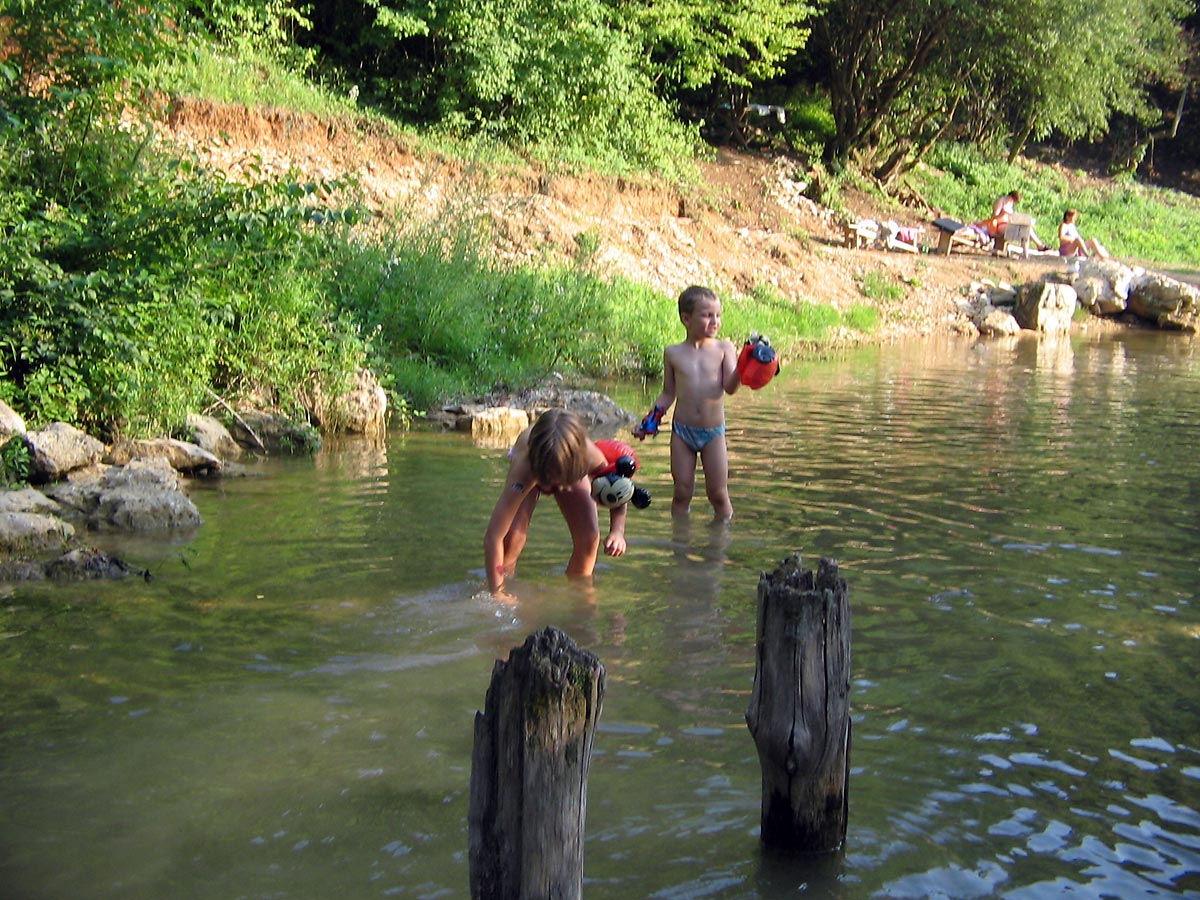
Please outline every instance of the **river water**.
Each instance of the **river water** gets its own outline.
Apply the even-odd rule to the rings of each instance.
[[[193,490],[206,525],[176,541],[121,544],[123,555],[153,571],[151,582],[7,588],[0,596],[0,896],[7,900],[468,897],[467,810],[473,714],[482,707],[493,662],[551,623],[603,660],[608,682],[589,783],[585,896],[599,898],[1200,897],[1200,464],[1200,358],[1191,339],[1143,331],[1069,340],[929,341],[853,351],[819,362],[791,361],[770,387],[728,401],[734,524],[714,528],[700,496],[687,523],[672,523],[666,439],[639,446],[651,508],[630,513],[628,556],[603,562],[590,592],[564,581],[568,535],[551,503],[539,510],[515,586],[521,603],[500,608],[482,592],[481,533],[505,473],[505,449],[477,446],[461,435],[412,433],[329,446],[315,458],[250,464],[245,475]],[[744,717],[753,680],[756,581],[791,553],[838,558],[851,592],[853,731],[846,851],[817,861],[765,855],[758,842],[760,769]],[[623,406],[640,413],[658,385],[609,387]]]

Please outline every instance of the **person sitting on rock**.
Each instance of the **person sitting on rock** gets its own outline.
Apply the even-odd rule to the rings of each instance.
[[[1103,258],[1109,258],[1110,254],[1104,246],[1094,239],[1084,240],[1078,230],[1076,223],[1078,212],[1074,209],[1067,209],[1058,230],[1059,244],[1059,254],[1064,257],[1078,256],[1085,258],[1092,256]]]

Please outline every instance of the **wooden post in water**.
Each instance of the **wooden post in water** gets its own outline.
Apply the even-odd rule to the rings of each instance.
[[[476,714],[469,808],[469,852],[471,896],[475,900],[523,900],[530,897],[575,900],[582,897],[584,825],[587,787],[594,733],[602,705],[606,670],[596,656],[577,647],[563,631],[549,626],[512,651],[507,662],[496,660],[483,712]]]
[[[846,840],[850,737],[849,693],[850,681],[850,627],[847,583],[840,577],[836,560],[821,558],[816,575],[802,570],[800,554],[792,554],[770,575],[763,573],[759,580],[756,644],[756,672],[746,720],[757,747],[762,772],[761,841],[773,849],[801,853],[824,853],[839,850]]]

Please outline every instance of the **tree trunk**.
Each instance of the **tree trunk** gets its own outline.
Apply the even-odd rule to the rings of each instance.
[[[850,627],[847,583],[839,576],[837,561],[821,558],[817,574],[802,571],[800,555],[795,553],[769,576],[764,572],[759,580],[755,678],[746,720],[757,747],[762,773],[761,840],[772,849],[803,853],[824,853],[838,850],[844,843],[847,829],[850,734],[849,696],[850,678]]]
[[[582,897],[583,853],[586,792],[594,732],[603,703],[605,668],[595,656],[578,648],[563,632],[550,626],[511,652],[507,662],[496,661],[483,713],[476,714],[469,808],[469,851],[471,895],[474,900],[521,900],[534,897],[575,900]]]
[[[1036,121],[1036,116],[1031,116],[1028,120],[1025,127],[1022,132],[1015,136],[1013,140],[1007,162],[1011,166],[1015,164],[1017,158],[1023,150],[1027,142],[1035,127]]]

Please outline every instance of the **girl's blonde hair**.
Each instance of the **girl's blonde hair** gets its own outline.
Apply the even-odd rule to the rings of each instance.
[[[551,409],[541,415],[531,429],[528,441],[528,456],[531,469],[536,480],[543,485],[572,485],[588,474],[588,436],[582,420],[575,414],[564,409]]]

